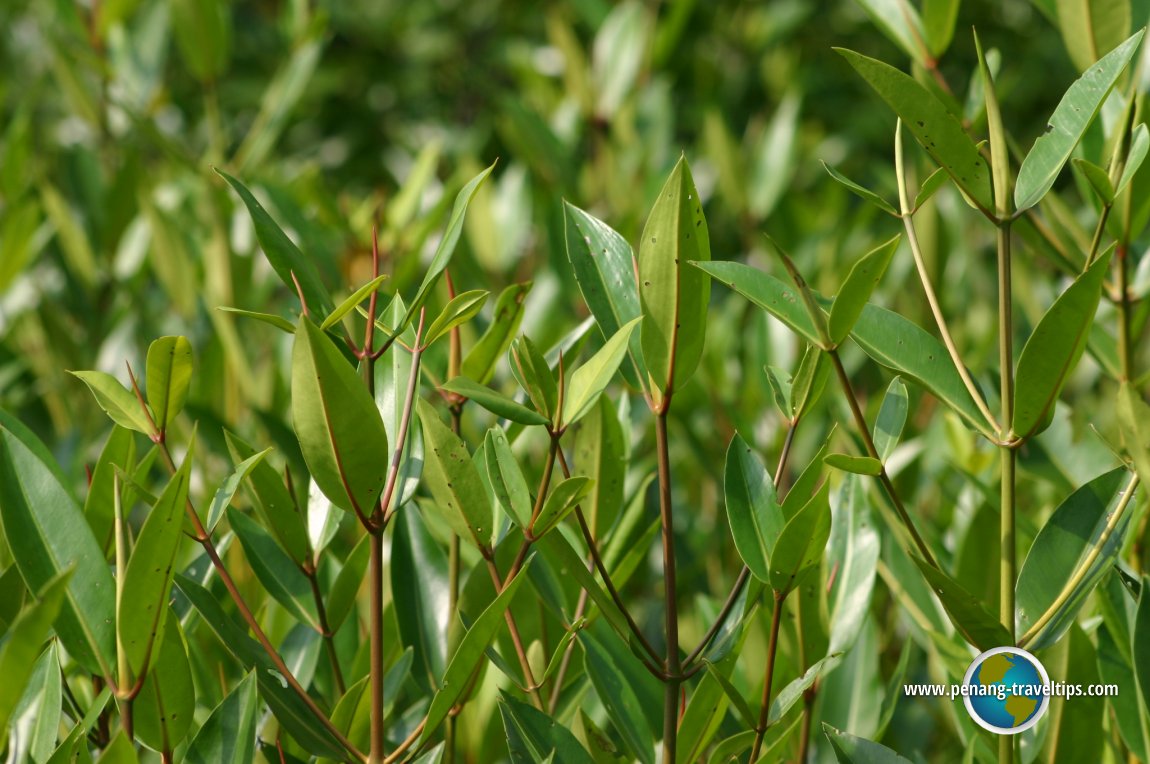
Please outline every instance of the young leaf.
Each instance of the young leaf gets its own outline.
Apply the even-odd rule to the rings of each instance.
[[[190,445],[184,461],[171,479],[148,516],[140,532],[125,571],[121,595],[117,602],[117,632],[119,644],[134,675],[142,673],[145,661],[151,651],[154,638],[160,633],[172,580],[173,568],[183,529],[182,519],[190,485],[193,450]]]
[[[521,324],[524,313],[524,301],[532,286],[532,282],[529,281],[510,285],[501,292],[497,300],[491,322],[484,333],[463,359],[460,369],[461,375],[485,385],[489,382],[494,375],[496,363],[507,351]]]
[[[463,224],[468,207],[480,186],[492,172],[495,166],[494,162],[469,181],[458,193],[446,228],[422,282],[412,300],[402,321],[395,329],[401,331],[409,324],[429,297],[432,290],[449,263],[463,231]]]
[[[974,143],[963,129],[959,121],[932,92],[908,75],[882,62],[845,49],[835,48],[896,113],[918,141],[937,163],[947,171],[959,187],[984,210],[992,209],[989,172]]]
[[[432,323],[428,330],[424,344],[429,346],[455,328],[470,320],[480,312],[490,293],[485,290],[472,290],[459,294],[450,301]]]
[[[940,167],[935,169],[923,182],[918,191],[915,197],[912,212],[916,212],[940,189],[944,186],[949,176],[944,169]]]
[[[532,528],[532,534],[537,537],[543,536],[562,521],[591,491],[594,486],[594,481],[584,476],[574,476],[562,481],[553,488]]]
[[[248,673],[244,678],[212,712],[192,741],[185,755],[188,764],[247,764],[255,759],[256,717],[259,703],[256,692],[256,682],[252,673]]]
[[[897,247],[901,237],[896,236],[867,253],[853,265],[832,305],[829,318],[829,331],[832,342],[837,345],[846,339],[889,264]]]
[[[565,428],[575,423],[589,411],[612,378],[626,354],[630,337],[641,318],[637,317],[628,322],[613,335],[594,356],[574,371],[568,383],[560,423]]]
[[[153,341],[148,350],[146,364],[146,384],[147,400],[154,414],[157,426],[163,430],[173,421],[185,404],[192,373],[192,347],[185,336],[166,336]]]
[[[1140,30],[1092,66],[1068,89],[1048,121],[1045,132],[1037,138],[1021,165],[1016,182],[1014,196],[1015,206],[1020,212],[1038,203],[1054,183],[1057,176],[1100,109],[1104,100],[1133,56],[1145,30]]]
[[[813,345],[820,345],[820,339],[808,313],[802,304],[794,286],[750,266],[732,261],[715,261],[711,262],[692,262],[691,265],[698,268],[741,294],[753,303],[766,310]]]
[[[1073,167],[1082,174],[1103,203],[1108,205],[1113,203],[1116,192],[1111,182],[1107,171],[1095,164],[1085,159],[1075,158],[1071,160]]]
[[[822,487],[786,524],[778,536],[770,562],[770,584],[777,594],[786,595],[806,573],[816,568],[821,560],[830,532],[831,518],[828,501],[829,491],[829,481],[824,481]]]
[[[533,506],[530,492],[517,461],[510,449],[510,445],[504,430],[499,427],[493,427],[488,431],[484,450],[488,480],[492,486],[495,497],[502,507],[520,528],[526,528],[530,521]]]
[[[115,585],[103,553],[75,501],[57,479],[54,472],[14,432],[0,425],[0,521],[12,555],[28,590],[41,591],[66,570],[74,569],[59,614],[54,623],[57,635],[70,656],[90,673],[110,677],[115,663]]]
[[[510,351],[511,355],[511,370],[517,381],[527,394],[535,408],[551,422],[557,417],[558,389],[554,374],[544,357],[526,335],[519,339],[512,342]]]
[[[862,199],[874,205],[888,214],[896,217],[900,214],[888,201],[876,193],[860,185],[830,166],[825,162],[821,162],[824,168],[832,178]]]
[[[1083,352],[1100,298],[1110,259],[1109,253],[1102,256],[1059,297],[1041,319],[1024,347],[1018,362],[1012,429],[1017,438],[1027,439],[1049,426],[1055,405],[1062,388]]]
[[[565,236],[567,253],[583,298],[605,336],[614,336],[623,325],[640,316],[641,310],[633,250],[624,238],[602,221],[565,201]],[[623,373],[629,384],[641,385],[641,338],[632,334],[629,344],[628,360],[623,364]]]
[[[295,325],[286,319],[276,315],[246,310],[232,307],[220,306],[218,310],[254,319],[271,325],[281,330],[290,334],[294,334],[295,330]]]
[[[826,656],[812,665],[801,675],[793,680],[780,690],[770,705],[768,719],[768,724],[773,725],[779,722],[794,705],[798,701],[802,698],[805,692],[813,686],[818,679],[832,670],[838,665],[842,658],[842,653],[837,652]]]
[[[822,395],[832,367],[827,354],[818,347],[810,344],[805,350],[793,378],[790,391],[791,407],[788,417],[792,423],[796,423],[806,414]]]
[[[418,409],[425,440],[429,448],[424,469],[424,478],[437,506],[454,532],[481,550],[490,548],[492,533],[492,509],[479,475],[465,444],[441,421],[438,414],[427,402],[419,400]]]
[[[883,463],[890,457],[897,445],[905,425],[908,409],[908,394],[907,389],[901,378],[896,376],[889,385],[883,399],[873,430],[873,441]]]
[[[824,462],[829,466],[846,472],[860,475],[877,476],[882,473],[883,465],[879,460],[868,456],[855,456],[839,453],[832,453],[824,457]]]
[[[80,379],[88,386],[100,408],[104,410],[115,423],[123,427],[152,436],[155,430],[135,395],[109,374],[97,371],[74,371],[69,373]]]
[[[452,657],[441,683],[432,700],[427,713],[427,720],[420,740],[425,741],[435,734],[440,724],[468,687],[468,678],[484,656],[485,652],[495,637],[513,597],[527,577],[534,558],[529,558],[515,578],[505,583],[502,590],[494,600],[477,618],[465,635]]]
[[[212,533],[225,511],[231,503],[241,484],[272,449],[268,448],[245,459],[237,465],[233,471],[220,485],[214,495],[211,503],[205,528],[208,533]]]
[[[292,418],[304,457],[315,481],[334,504],[364,516],[370,516],[378,504],[386,476],[388,460],[388,440],[380,415],[365,386],[328,336],[306,317],[301,317],[295,337],[292,360]]]
[[[711,259],[707,225],[703,215],[701,203],[685,158],[681,157],[662,189],[644,228],[638,254],[639,288],[641,311],[645,320],[641,332],[643,358],[648,370],[647,385],[656,405],[662,410],[668,397],[687,382],[694,372],[701,356],[706,330],[706,313],[709,300],[709,277],[687,265],[688,261],[706,262]]]
[[[1150,132],[1144,122],[1135,128],[1132,134],[1125,164],[1119,180],[1115,187],[1115,195],[1122,193],[1141,167],[1150,149]]]
[[[442,385],[441,389],[457,394],[476,403],[488,411],[513,422],[528,425],[546,425],[549,421],[545,416],[490,388],[462,376],[457,376]]]
[[[1094,479],[1074,492],[1057,507],[1035,539],[1019,572],[1016,589],[1016,626],[1018,633],[1030,635],[1025,647],[1034,650],[1053,644],[1070,626],[1084,602],[1117,558],[1122,547],[1132,514],[1128,509],[1121,517],[1115,516],[1128,475],[1124,468],[1116,468]],[[1046,621],[1035,634],[1030,633],[1045,615]],[[1072,582],[1075,587],[1070,591],[1065,590]],[[1054,606],[1055,612],[1047,613]]]
[[[329,293],[324,285],[312,260],[303,254],[272,218],[265,209],[242,183],[222,170],[216,169],[217,173],[229,183],[244,203],[251,217],[257,238],[269,262],[285,286],[294,293],[297,281],[308,309],[318,315],[329,315],[333,310],[333,304]]]
[[[326,331],[334,326],[379,288],[389,275],[381,274],[356,290],[329,314],[320,324],[320,328]]]
[[[771,556],[786,520],[779,505],[771,477],[758,457],[744,440],[736,433],[727,451],[724,473],[724,487],[727,515],[735,545],[740,556],[755,577],[764,582],[769,582]]]

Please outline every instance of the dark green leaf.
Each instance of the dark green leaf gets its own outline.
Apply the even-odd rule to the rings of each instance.
[[[513,764],[534,764],[549,758],[555,764],[594,764],[594,761],[570,731],[542,712],[527,704],[520,701],[504,691],[499,700],[499,707]]]
[[[255,678],[249,672],[244,678],[212,712],[192,741],[186,753],[186,760],[191,764],[248,764],[254,760],[254,749],[256,737],[256,716],[258,708]]]
[[[1075,158],[1071,160],[1073,167],[1082,174],[1103,203],[1108,205],[1113,203],[1116,192],[1112,184],[1107,171],[1095,164],[1085,159]]]
[[[616,664],[615,658],[601,642],[587,630],[580,635],[580,643],[584,646],[585,668],[600,700],[607,709],[610,720],[619,732],[632,755],[644,764],[655,764],[654,744],[637,688],[629,683],[622,667]]]
[[[755,577],[764,582],[769,582],[771,555],[786,521],[778,502],[771,477],[766,468],[748,444],[737,433],[732,440],[727,451],[724,474],[724,486],[727,515],[735,545],[740,556]]]
[[[964,589],[956,580],[940,569],[928,564],[917,557],[912,557],[915,563],[942,604],[954,626],[968,643],[982,650],[1014,643],[1010,633],[986,608],[982,601]]]
[[[554,373],[544,357],[529,338],[525,335],[511,343],[511,367],[513,375],[528,395],[534,407],[550,421],[554,421],[558,415],[558,388]]]
[[[837,729],[824,722],[823,730],[832,747],[839,764],[910,764],[910,762],[890,749],[878,743],[855,736]]]
[[[530,521],[533,508],[532,498],[522,472],[512,452],[505,432],[500,427],[494,427],[489,430],[486,440],[485,457],[488,479],[493,488],[494,495],[504,510],[520,528],[526,528]]]
[[[759,270],[741,263],[726,261],[715,261],[705,263],[691,262],[693,266],[697,267],[741,294],[753,303],[766,310],[813,345],[818,345],[820,341],[810,317],[801,303],[801,299],[793,286]]]
[[[280,316],[276,315],[240,309],[238,308],[220,306],[218,310],[254,319],[271,325],[281,330],[290,334],[294,334],[295,330],[295,324]]]
[[[866,254],[853,265],[831,308],[828,326],[832,342],[837,345],[846,339],[874,290],[884,274],[897,247],[901,237],[896,236]]]
[[[267,593],[288,611],[296,619],[318,630],[319,624],[310,583],[298,566],[276,543],[269,533],[251,518],[234,509],[229,509],[227,515],[230,524],[241,544],[251,569]]]
[[[151,663],[149,674],[133,706],[134,732],[141,742],[154,750],[163,751],[165,746],[170,750],[183,741],[193,725],[196,702],[196,695],[186,649],[177,616],[170,612],[164,620],[163,632],[158,642],[158,650]]]
[[[461,376],[457,376],[442,385],[441,389],[455,393],[478,404],[485,409],[510,421],[528,425],[545,425],[549,423],[548,419],[540,413],[517,402],[488,387]]]
[[[258,460],[251,466],[248,477],[250,487],[255,499],[254,504],[265,528],[269,528],[292,558],[301,563],[309,559],[311,553],[307,526],[283,480],[273,467],[264,460]],[[258,455],[251,446],[225,429],[224,435],[233,459],[242,464]]]
[[[770,585],[775,591],[783,596],[794,588],[804,575],[816,568],[820,562],[830,533],[831,519],[828,500],[829,492],[829,481],[824,481],[822,487],[794,516],[790,517],[777,539],[770,562]]]
[[[877,476],[882,473],[883,465],[879,460],[868,456],[855,456],[839,453],[832,453],[824,457],[824,462],[829,466],[850,473],[862,475]]]
[[[1141,580],[1141,594],[1139,601],[1131,636],[1134,669],[1145,707],[1150,708],[1150,576],[1143,576]]]

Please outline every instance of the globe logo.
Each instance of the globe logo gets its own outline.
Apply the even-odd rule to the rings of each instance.
[[[984,728],[996,734],[1007,735],[1017,734],[1035,725],[1044,714],[1049,704],[1049,678],[1044,667],[1032,654],[1020,648],[1003,646],[983,652],[973,660],[966,672],[961,689],[967,711],[973,720]]]

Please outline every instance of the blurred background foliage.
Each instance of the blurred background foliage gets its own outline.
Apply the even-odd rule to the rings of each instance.
[[[260,255],[249,216],[212,167],[240,177],[312,258],[329,288],[343,296],[370,279],[371,226],[378,221],[389,290],[409,294],[422,275],[458,187],[498,157],[498,166],[472,205],[450,275],[459,291],[532,281],[522,330],[550,348],[588,315],[565,253],[563,199],[591,211],[635,243],[654,196],[681,151],[687,153],[706,209],[713,256],[772,268],[763,232],[787,246],[818,289],[834,292],[852,261],[902,226],[830,179],[820,161],[893,199],[893,116],[831,47],[847,47],[915,71],[982,133],[972,24],[997,68],[1004,119],[1023,153],[1090,56],[1075,33],[1061,31],[1055,0],[925,0],[920,27],[932,31],[928,44],[909,38],[900,0],[772,0],[768,2],[440,0],[269,0],[229,3],[210,0],[5,0],[0,6],[0,405],[41,435],[78,488],[98,454],[109,422],[68,369],[101,369],[126,380],[125,360],[138,369],[152,338],[185,333],[195,347],[197,371],[188,408],[203,437],[212,486],[231,466],[222,423],[305,470],[288,426],[290,336],[217,308],[231,306],[292,318],[299,305]],[[682,580],[698,583],[683,626],[688,642],[700,637],[737,571],[721,500],[721,453],[737,430],[774,460],[783,435],[762,368],[794,369],[801,349],[790,334],[761,311],[716,289],[701,370],[678,396],[672,421]],[[989,495],[995,454],[918,390],[912,390],[910,429],[891,467],[959,581],[997,610],[996,543]],[[951,631],[926,590],[907,593],[921,582],[895,544],[884,545],[874,609],[844,667],[830,675],[819,718],[864,736],[879,734],[882,686],[903,645],[893,632]],[[993,228],[975,225],[954,188],[944,188],[916,217],[925,256],[967,361],[980,379],[995,363]],[[1106,337],[1096,337],[1069,390],[1083,405],[1060,408],[1054,425],[1022,454],[1020,548],[1026,549],[1050,506],[1114,461],[1088,424],[1107,429],[1115,386],[1105,375]],[[1023,250],[1015,265],[1022,320],[1034,323],[1065,282],[1048,243]],[[1058,184],[1053,237],[1069,251],[1085,251],[1097,213],[1085,186],[1067,170]],[[925,705],[902,704],[907,723],[891,726],[895,749],[945,752],[947,742],[935,729],[968,721],[929,717]],[[900,250],[875,300],[930,326],[908,254]],[[890,377],[854,351],[846,358],[873,413]],[[646,425],[636,430],[627,495],[632,496],[654,462]],[[1097,4],[1121,9],[1111,45],[1147,20],[1146,2]],[[1118,118],[1106,110],[1079,152],[1105,165],[1102,125]],[[797,451],[809,458],[830,426],[800,430]],[[628,586],[640,590],[658,585],[659,563],[653,556]],[[927,604],[917,622],[892,606],[903,596]],[[826,395],[824,420],[846,421],[842,402]],[[645,624],[662,617],[653,597],[637,608]],[[490,308],[463,336],[470,348],[490,315]],[[463,427],[474,444],[485,427],[477,415]],[[491,708],[469,720],[479,741]],[[1150,287],[1145,265],[1136,270],[1135,294]],[[442,380],[446,359],[441,349],[428,365]],[[934,168],[908,145],[921,177]],[[494,385],[512,387],[502,361]],[[1135,368],[1147,369],[1143,346]]]

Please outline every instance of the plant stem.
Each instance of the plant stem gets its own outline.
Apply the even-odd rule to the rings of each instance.
[[[876,447],[864,415],[860,407],[849,379],[837,350],[828,351],[840,385],[844,392],[857,428],[869,456],[881,462],[881,457]],[[928,564],[938,568],[938,563],[924,540],[919,533],[913,521],[898,495],[883,463],[878,478],[901,521],[911,537],[919,553]]]
[[[667,675],[664,691],[664,718],[663,761],[672,764],[676,761],[678,713],[682,667],[679,652],[679,644],[673,514],[671,496],[671,481],[666,414],[669,404],[668,400],[656,417],[656,431],[660,513],[663,545],[666,648],[666,657],[664,668]]]
[[[764,737],[768,726],[770,701],[781,620],[782,607],[786,594],[775,590],[773,597],[773,604],[768,649],[759,719],[751,755],[750,761],[755,762],[759,757]]]
[[[383,531],[371,532],[370,549],[370,572],[371,586],[370,625],[371,722],[369,764],[380,764],[386,757],[386,739],[384,723],[384,695],[383,691],[385,674],[383,652],[383,578],[384,574],[383,553]]]
[[[1128,260],[1128,248],[1123,241],[1117,248],[1118,287],[1119,293],[1117,306],[1118,314],[1118,339],[1121,381],[1128,382],[1133,379],[1133,358],[1130,328],[1131,306],[1129,287]]]
[[[1000,508],[1000,620],[1013,641],[1015,634],[1016,528],[1015,509],[1016,449],[1008,446],[999,446],[1001,467]],[[1012,432],[1014,385],[1010,229],[1009,222],[1002,222],[997,231],[999,306],[999,346],[1001,417],[1000,441],[1010,441]],[[999,741],[998,764],[1012,764],[1014,757],[1012,736],[1002,736]]]
[[[317,611],[317,615],[324,645],[332,670],[337,692],[341,697],[346,691],[346,686],[334,644],[334,637],[329,624],[325,607],[316,572],[309,567],[304,572],[309,581]]]
[[[545,707],[530,665],[522,638],[513,614],[509,606],[504,616],[526,684],[525,689],[536,708],[542,711]],[[493,555],[485,558],[488,570],[495,588],[497,596],[514,577],[510,574],[506,579],[502,578],[493,557]]]

